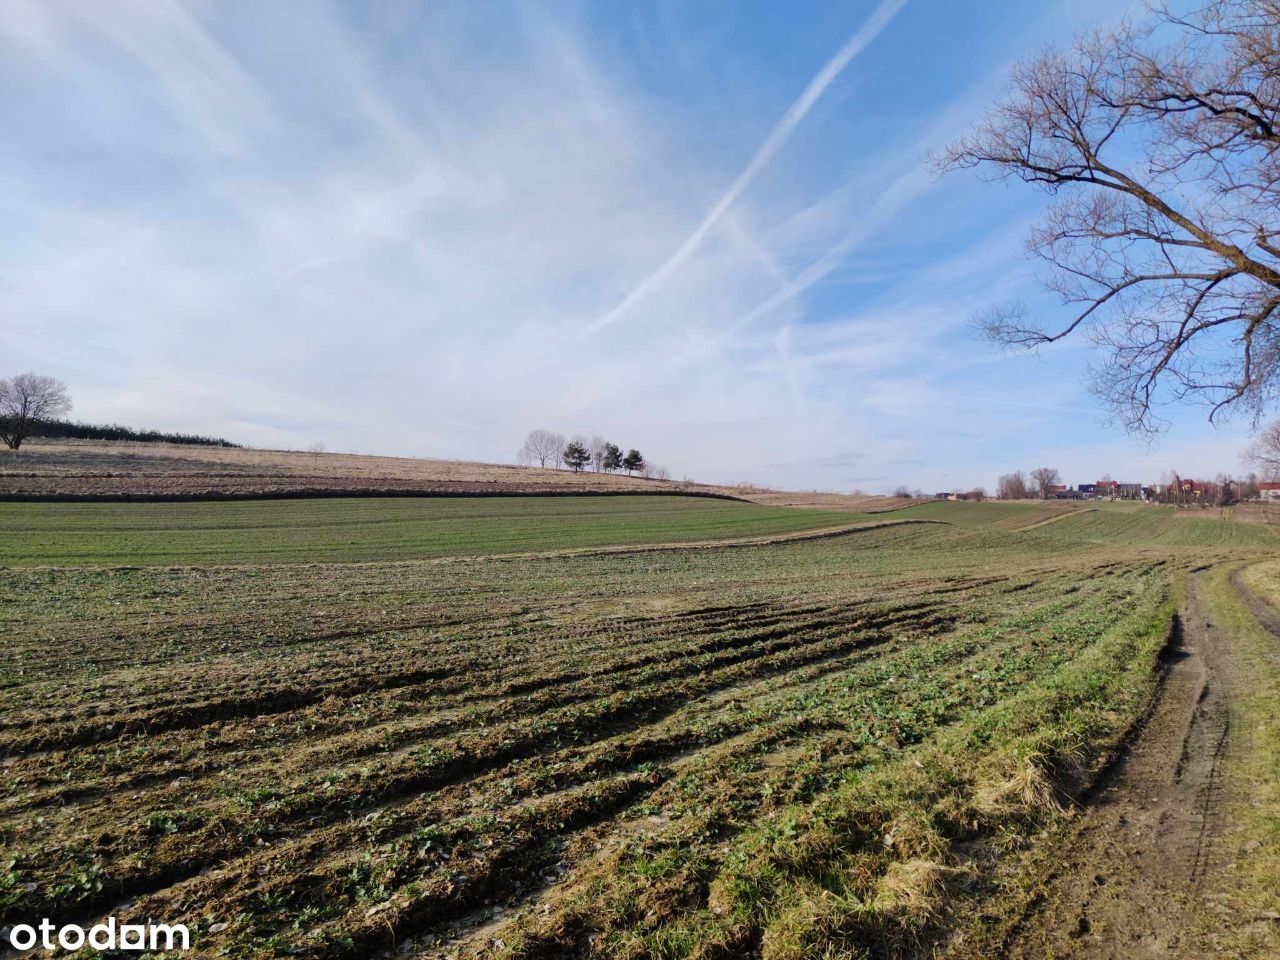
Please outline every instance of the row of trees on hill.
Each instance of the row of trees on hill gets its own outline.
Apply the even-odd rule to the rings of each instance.
[[[185,445],[210,446],[233,448],[240,446],[222,438],[184,433],[132,428],[118,424],[89,424],[57,419],[42,421],[34,426],[33,437],[55,439],[82,439],[139,442],[159,442]]]
[[[537,429],[530,432],[518,452],[517,459],[520,464],[530,466],[566,468],[578,473],[592,467],[596,472],[611,473],[624,470],[628,475],[638,474],[651,479],[670,479],[666,468],[650,464],[638,449],[632,448],[624,453],[621,447],[597,435],[587,438],[579,434],[568,439],[562,434],[547,429]]]
[[[144,442],[163,442],[194,445],[233,447],[237,445],[223,439],[198,435],[134,429],[117,424],[84,424],[61,419],[72,407],[71,397],[65,384],[53,377],[31,373],[25,373],[0,379],[0,441],[13,450],[17,450],[29,438],[80,439]]]

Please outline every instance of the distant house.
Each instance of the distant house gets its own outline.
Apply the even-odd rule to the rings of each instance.
[[[938,492],[934,494],[934,499],[939,500],[955,500],[955,494],[950,492]]]
[[[1064,484],[1056,484],[1054,485],[1049,485],[1048,490],[1048,494],[1055,495],[1068,491],[1068,486]]]
[[[1078,500],[1085,499],[1086,495],[1078,490],[1064,489],[1054,493],[1054,499],[1067,500]]]
[[[1259,499],[1271,502],[1280,502],[1280,482],[1268,481],[1264,481],[1257,484]]]
[[[1097,493],[1097,485],[1093,483],[1085,483],[1077,485],[1077,490],[1080,494],[1092,496]]]
[[[1136,500],[1144,498],[1144,489],[1141,483],[1127,483],[1110,480],[1102,480],[1093,485],[1096,496],[1101,497],[1105,496],[1114,499],[1121,499]]]

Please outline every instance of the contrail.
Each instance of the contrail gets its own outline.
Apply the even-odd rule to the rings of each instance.
[[[923,168],[915,166],[896,178],[862,217],[857,225],[793,279],[737,320],[702,343],[674,358],[671,365],[684,363],[704,353],[727,337],[794,298],[829,275],[856,246],[877,232],[905,205],[931,189],[933,182]]]
[[[846,67],[866,48],[905,5],[906,0],[882,0],[870,17],[812,79],[800,96],[778,121],[756,153],[716,204],[709,211],[697,227],[674,253],[641,282],[620,302],[585,329],[584,334],[595,333],[616,321],[682,264],[772,157],[785,143],[819,98]]]

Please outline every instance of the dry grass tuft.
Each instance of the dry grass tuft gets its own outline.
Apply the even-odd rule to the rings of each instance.
[[[1034,754],[1025,758],[1021,764],[1005,776],[980,782],[973,793],[972,806],[981,821],[991,822],[1027,814],[1037,819],[1045,815],[1060,815],[1064,809],[1054,777],[1047,772],[1057,767],[1044,754]]]
[[[909,810],[898,814],[882,833],[882,844],[899,860],[940,857],[947,847],[947,841],[941,837],[930,821],[927,811]]]
[[[877,912],[896,915],[909,914],[917,918],[931,917],[936,913],[946,878],[960,872],[932,860],[914,859],[891,864],[878,884],[872,907]]]

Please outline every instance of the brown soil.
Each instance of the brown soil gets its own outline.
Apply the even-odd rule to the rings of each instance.
[[[1211,920],[1226,869],[1223,761],[1230,744],[1230,702],[1238,681],[1229,643],[1207,615],[1197,574],[1189,577],[1186,603],[1164,660],[1164,674],[1151,712],[1121,757],[1099,784],[1078,825],[1063,847],[1066,852],[1040,893],[1035,910],[1018,931],[1005,956],[1012,958],[1072,957],[1123,960],[1216,956]]]
[[[729,497],[767,504],[867,513],[894,509],[911,504],[910,500],[857,494],[787,493],[746,486],[727,486],[609,474],[459,461],[164,444],[96,441],[29,441],[19,453],[0,452],[0,499],[214,499],[256,497],[503,495],[671,493]]]

